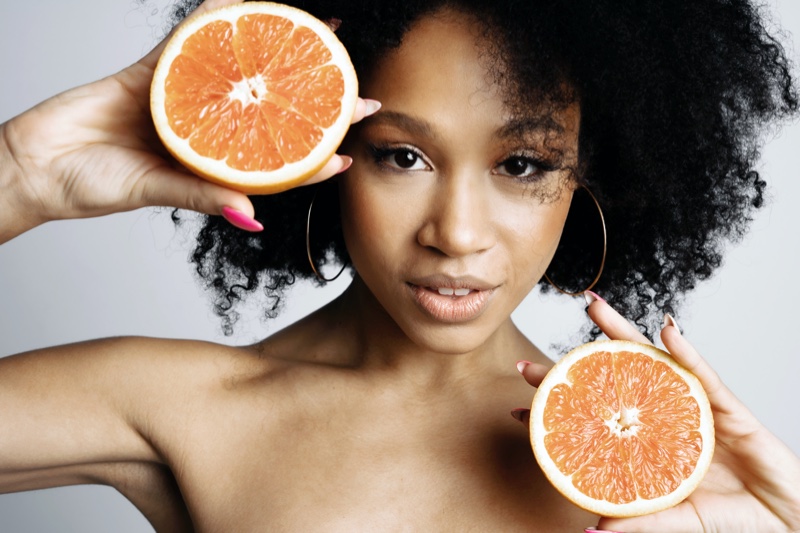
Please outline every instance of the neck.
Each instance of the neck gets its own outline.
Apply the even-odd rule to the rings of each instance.
[[[532,348],[530,344],[512,323],[510,317],[481,344],[463,352],[455,353],[443,353],[416,343],[402,330],[379,303],[360,278],[356,277],[352,284],[342,295],[320,311],[318,317],[325,325],[328,335],[318,337],[330,339],[334,344],[327,347],[325,352],[343,354],[336,363],[366,371],[391,374],[393,379],[400,379],[404,382],[435,390],[441,390],[442,386],[459,382],[474,383],[475,379],[493,378],[513,371],[515,361]]]

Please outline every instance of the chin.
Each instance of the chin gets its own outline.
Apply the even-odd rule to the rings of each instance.
[[[408,338],[422,350],[433,352],[445,355],[460,355],[476,351],[485,346],[491,335],[484,332],[482,328],[476,325],[461,324],[457,325],[440,325],[434,328],[412,326],[405,331]]]

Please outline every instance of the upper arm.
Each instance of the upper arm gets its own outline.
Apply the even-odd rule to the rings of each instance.
[[[93,478],[91,465],[125,462],[144,462],[163,463],[164,459],[152,437],[174,430],[179,432],[184,409],[190,408],[189,394],[202,390],[197,384],[208,377],[208,363],[188,368],[187,351],[180,342],[149,339],[119,338],[88,342],[35,351],[0,359],[0,493],[73,483],[103,482]],[[65,472],[69,472],[69,479],[62,479]]]

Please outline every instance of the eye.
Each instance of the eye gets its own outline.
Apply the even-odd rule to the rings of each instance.
[[[534,178],[544,170],[545,165],[538,161],[529,157],[519,156],[512,156],[501,162],[498,166],[498,173],[517,178]]]
[[[430,170],[430,166],[425,162],[421,154],[415,150],[407,147],[376,147],[371,147],[375,161],[379,165],[392,170],[405,171]]]
[[[414,152],[407,150],[397,150],[385,161],[389,164],[392,164],[403,169],[413,169],[417,164],[422,162],[419,156]]]

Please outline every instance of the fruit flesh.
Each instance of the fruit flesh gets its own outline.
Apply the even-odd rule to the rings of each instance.
[[[165,82],[165,105],[170,127],[180,137],[188,140],[190,148],[202,156],[225,161],[230,168],[245,171],[271,171],[305,158],[324,136],[323,130],[334,123],[342,111],[341,100],[344,90],[344,77],[338,67],[331,64],[331,53],[311,29],[296,26],[287,19],[267,14],[242,15],[235,23],[221,19],[207,24],[185,40],[180,53],[173,62]]]
[[[589,497],[617,504],[629,503],[639,499],[654,499],[673,492],[694,471],[702,450],[703,442],[700,430],[700,409],[685,381],[666,364],[639,353],[623,352],[598,352],[576,362],[567,372],[568,383],[557,384],[551,391],[544,409],[545,447],[562,474],[570,477],[575,488]]]

